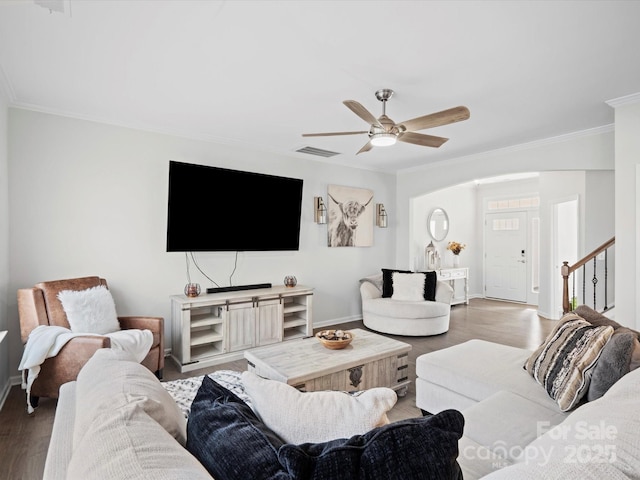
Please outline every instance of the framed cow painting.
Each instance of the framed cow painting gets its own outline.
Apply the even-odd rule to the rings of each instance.
[[[360,247],[373,246],[373,230],[375,206],[373,202],[373,190],[333,185],[329,185],[327,202],[328,210],[328,247]]]

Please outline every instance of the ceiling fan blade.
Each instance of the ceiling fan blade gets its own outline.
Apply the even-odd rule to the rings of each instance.
[[[407,131],[416,131],[449,124],[465,120],[470,117],[470,113],[467,107],[459,106],[450,109],[415,118],[404,122],[398,123],[398,127],[402,126]]]
[[[343,103],[358,116],[368,123],[379,127],[384,128],[380,123],[376,117],[372,114],[363,106],[359,103],[353,100],[345,100]]]
[[[363,146],[355,155],[366,152],[372,149],[373,147],[374,146],[370,143],[372,142],[369,142]]]
[[[403,142],[410,143],[418,145],[431,147],[438,148],[448,140],[448,138],[441,137],[423,134],[412,132],[405,132],[398,135],[397,140]]]
[[[302,134],[303,137],[309,137],[328,136],[349,135],[368,133],[368,131],[354,131],[352,132],[336,132],[320,133],[316,133]]]

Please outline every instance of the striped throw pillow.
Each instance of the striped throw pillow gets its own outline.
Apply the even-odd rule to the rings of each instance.
[[[613,328],[609,326],[594,326],[574,313],[569,313],[564,316],[542,344],[532,354],[523,366],[557,403],[562,411],[568,411],[575,407],[588,391],[592,372],[604,347],[613,334]]]

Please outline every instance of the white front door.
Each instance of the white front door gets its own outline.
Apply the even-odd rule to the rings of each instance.
[[[485,220],[485,297],[522,302],[527,302],[526,280],[527,270],[526,260],[527,220],[527,212],[486,213]]]

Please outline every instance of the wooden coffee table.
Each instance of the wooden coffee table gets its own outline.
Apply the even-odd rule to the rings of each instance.
[[[375,387],[388,387],[396,390],[398,396],[405,396],[410,382],[408,375],[408,352],[412,349],[409,344],[361,329],[351,329],[354,337],[350,345],[341,350],[331,350],[326,348],[314,337],[288,341],[244,351],[244,355],[248,362],[248,370],[262,377],[284,382],[303,391],[335,390],[346,391],[363,390]]]

